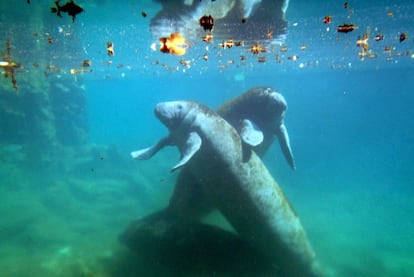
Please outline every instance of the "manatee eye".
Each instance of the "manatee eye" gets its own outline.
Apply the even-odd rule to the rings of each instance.
[[[181,114],[183,109],[183,105],[181,104],[177,104],[173,112],[172,111],[173,115],[172,117],[177,118],[181,117]]]

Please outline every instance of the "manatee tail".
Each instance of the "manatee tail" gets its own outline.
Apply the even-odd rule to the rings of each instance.
[[[284,124],[281,124],[279,129],[277,133],[276,134],[278,138],[280,146],[285,157],[285,158],[291,167],[291,168],[295,170],[297,168],[296,167],[293,155],[290,144],[290,142],[287,130]]]

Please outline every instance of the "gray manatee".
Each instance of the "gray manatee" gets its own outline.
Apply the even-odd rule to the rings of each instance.
[[[240,134],[243,141],[252,148],[259,156],[263,156],[267,151],[276,138],[278,138],[280,146],[286,160],[293,170],[296,166],[290,144],[289,136],[284,122],[285,112],[287,109],[287,104],[285,99],[282,94],[269,87],[253,87],[239,96],[230,100],[222,105],[217,109],[217,113],[232,125]],[[161,139],[156,145],[139,151],[135,151],[131,153],[133,158],[148,159],[169,142]]]
[[[188,101],[176,101],[157,104],[154,112],[158,118],[169,130],[170,135],[157,144],[158,149],[168,145],[173,145],[179,148],[181,155],[180,161],[174,166],[172,170],[185,166],[201,188],[213,206],[217,207],[242,238],[277,264],[277,273],[281,276],[320,276],[314,253],[307,239],[305,231],[282,191],[258,156],[252,150],[247,162],[244,158],[243,144],[237,131],[226,121],[215,112],[200,104]],[[141,154],[146,155],[144,150]]]
[[[247,147],[253,149],[261,158],[265,153],[277,137],[281,148],[290,166],[294,169],[295,165],[293,156],[289,141],[289,137],[284,122],[284,118],[287,107],[286,101],[282,95],[269,87],[253,87],[239,96],[232,99],[222,105],[217,109],[217,113],[233,126],[240,134],[242,139]],[[210,202],[197,182],[191,174],[188,169],[184,167],[180,172],[178,176],[172,197],[165,213],[158,213],[160,220],[166,220],[160,217],[172,217],[176,216],[187,219],[198,220],[205,215],[212,211],[214,207]],[[134,158],[144,159],[148,159],[164,146],[168,144],[168,140],[165,139],[160,141],[155,145],[140,151],[136,151],[131,153]],[[261,137],[261,140],[252,142],[245,137]],[[247,128],[245,122],[251,122],[247,125],[255,126],[254,130]],[[157,217],[150,217],[154,222]],[[253,133],[260,133],[260,135],[250,135]]]
[[[242,139],[248,147],[253,149],[258,156],[262,157],[267,151],[276,138],[278,138],[280,146],[285,157],[291,167],[295,170],[295,163],[289,141],[289,137],[284,122],[284,117],[287,106],[284,97],[273,89],[268,87],[253,87],[239,96],[234,98],[220,106],[216,112],[235,128],[239,132]],[[168,209],[177,216],[198,220],[204,215],[208,214],[214,207],[203,194],[203,192],[197,182],[187,168],[183,168],[178,175],[173,194],[168,205]],[[262,140],[254,143],[254,146],[245,141],[245,137],[254,132],[258,132],[262,134]],[[245,122],[253,122],[250,124],[256,126],[256,131],[245,130]],[[159,150],[159,147],[152,147],[153,151]]]
[[[250,145],[259,156],[263,156],[277,137],[282,151],[286,160],[293,170],[296,168],[288,134],[284,121],[285,113],[287,109],[287,104],[285,99],[282,94],[269,87],[254,87],[237,97],[225,103],[217,109],[217,113],[232,125],[241,135],[243,141]],[[252,143],[248,142],[250,137],[261,137],[262,139],[257,141],[253,139]],[[261,133],[258,135],[252,135],[252,133]]]
[[[233,126],[239,132],[242,139],[248,148],[252,148],[261,158],[265,153],[277,137],[283,153],[290,166],[295,170],[295,163],[290,145],[289,138],[284,122],[284,118],[287,105],[285,98],[273,89],[269,87],[253,87],[239,96],[232,99],[222,105],[217,109],[217,113]],[[204,215],[208,214],[214,208],[204,195],[200,187],[186,168],[183,168],[179,174],[174,191],[167,208],[171,213],[164,213],[159,215],[168,216],[173,215],[189,219],[198,220]],[[148,159],[169,142],[165,140],[160,140],[157,144],[153,146],[140,151],[136,151],[131,153],[134,158],[144,159]],[[252,142],[245,138],[260,137],[260,140]],[[256,127],[254,128],[246,128],[247,125]],[[260,133],[260,135],[255,135],[255,133]]]
[[[199,24],[199,19],[205,15],[211,15],[214,19],[214,27],[213,32],[216,39],[222,40],[231,39],[255,42],[262,40],[269,39],[268,35],[270,31],[273,34],[271,40],[276,43],[283,43],[287,30],[287,22],[285,19],[285,14],[290,0],[221,0],[217,1],[181,0],[153,0],[161,4],[161,10],[151,19],[150,28],[152,33],[157,37],[168,37],[172,33],[178,32],[188,39],[200,38],[206,33]]]

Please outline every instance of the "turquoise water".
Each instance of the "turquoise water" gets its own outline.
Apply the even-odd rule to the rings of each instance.
[[[15,71],[19,89],[15,92],[8,78],[2,78],[0,96],[1,117],[0,140],[0,276],[143,276],[142,264],[134,263],[135,257],[117,240],[130,221],[166,207],[178,174],[168,172],[180,157],[175,148],[166,149],[149,161],[130,160],[129,152],[151,145],[168,131],[153,115],[153,107],[157,102],[180,99],[196,100],[214,108],[254,86],[271,86],[284,95],[288,103],[286,121],[298,170],[291,171],[276,143],[262,159],[286,194],[302,221],[318,259],[328,276],[413,276],[414,226],[413,183],[414,96],[413,22],[411,1],[349,2],[351,8],[343,9],[343,1],[333,1],[327,5],[322,1],[291,1],[286,16],[288,21],[287,52],[271,51],[259,54],[267,58],[263,64],[244,48],[223,49],[195,41],[184,56],[175,56],[152,50],[150,45],[157,42],[148,30],[150,18],[161,7],[149,1],[117,3],[109,1],[79,1],[86,11],[77,16],[74,23],[67,17],[59,18],[49,12],[49,1],[23,1],[14,7],[2,3],[0,26],[1,53],[8,37],[13,45],[13,58],[25,66]],[[232,276],[232,269],[222,270],[200,263],[197,271],[189,268],[187,276]],[[378,57],[360,59],[356,39],[370,31],[369,47]],[[344,23],[355,23],[359,28],[348,34],[337,34],[335,27]],[[106,44],[109,40],[115,44],[115,57],[107,57]],[[87,73],[78,73],[85,58],[93,62]],[[332,15],[334,22],[329,26],[321,23],[325,15]],[[384,41],[373,41],[373,35],[384,34]],[[408,33],[408,40],[399,42],[401,32]],[[384,53],[384,47],[392,46],[391,54]],[[294,55],[299,57],[296,62],[287,58]],[[189,61],[190,66],[181,65],[182,60]],[[247,55],[246,62],[240,60],[240,55]],[[207,50],[209,61],[202,59]],[[72,76],[70,69],[78,70]],[[54,43],[46,42],[50,36]],[[143,10],[149,17],[141,16]],[[171,272],[178,272],[170,265]]]

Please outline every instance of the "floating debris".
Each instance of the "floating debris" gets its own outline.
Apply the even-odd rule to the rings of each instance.
[[[59,4],[59,0],[57,0],[55,1],[56,9],[55,7],[51,7],[51,12],[57,14],[57,16],[62,17],[61,12],[66,13],[70,16],[72,17],[72,22],[74,22],[76,15],[82,12],[83,12],[83,8],[76,4],[75,4],[73,0],[70,0],[62,6]]]
[[[199,20],[199,25],[203,27],[204,31],[208,31],[206,30],[212,31],[212,30],[214,26],[214,20],[212,16],[210,15],[203,15]]]
[[[272,30],[268,30],[266,34],[266,38],[268,39],[272,39],[273,37],[273,31]]]
[[[180,64],[185,67],[190,68],[191,66],[191,61],[189,60],[180,60]]]
[[[344,7],[346,10],[349,6],[349,3],[347,2],[344,3]]]
[[[384,40],[384,35],[376,35],[374,38],[375,41],[380,41]]]
[[[358,29],[358,27],[353,24],[345,24],[338,26],[337,30],[338,32],[347,33],[352,31],[356,29]]]
[[[250,49],[249,50],[251,53],[256,54],[262,53],[267,51],[266,48],[261,46],[261,45],[257,43],[253,45],[252,45]]]
[[[52,74],[53,73],[58,73],[62,70],[60,68],[52,64],[47,64],[45,68],[46,68],[45,72],[44,72],[46,77],[47,76],[48,76]]]
[[[361,47],[366,51],[368,50],[369,46],[368,42],[369,36],[368,34],[365,34],[362,38],[360,37],[359,36],[356,43],[357,47]]]
[[[244,41],[238,41],[234,42],[234,45],[237,47],[244,46]]]
[[[79,69],[70,69],[70,73],[73,75],[81,73],[86,73],[90,72],[90,70],[85,68],[81,68]]]
[[[225,41],[222,41],[222,43],[218,45],[220,46],[224,49],[228,48],[232,48],[234,45],[234,43],[233,39],[229,39]]]
[[[399,42],[402,42],[406,40],[407,38],[407,34],[405,33],[401,33],[399,38]]]
[[[302,44],[301,49],[303,51],[305,51],[307,48],[306,44],[304,44],[306,43]]]
[[[83,60],[82,65],[84,67],[88,67],[92,66],[92,64],[91,60]]]
[[[213,39],[213,35],[211,33],[209,34],[208,34],[202,38],[203,41],[207,43],[211,43],[212,39]]]
[[[362,51],[357,54],[360,56],[361,60],[364,60],[366,58],[376,58],[379,56],[376,54],[371,52],[371,50],[365,51],[367,50],[362,49]]]
[[[295,55],[291,55],[293,56],[288,56],[288,60],[294,61],[298,61],[296,60],[299,59],[299,56]]]
[[[287,52],[288,50],[288,46],[287,45],[283,45],[281,46],[279,51],[282,52]]]
[[[107,42],[106,47],[107,45],[107,52],[108,56],[114,56],[114,44],[111,42]]]
[[[325,16],[323,20],[324,23],[326,24],[330,24],[332,21],[332,16],[328,15],[329,16]]]
[[[145,17],[143,18],[147,17],[147,13],[144,11],[141,12],[142,17]]]
[[[384,53],[390,55],[392,51],[393,47],[392,49],[392,46],[385,46],[384,49]]]
[[[21,67],[21,64],[18,63],[12,60],[11,50],[12,50],[10,39],[7,39],[6,44],[6,53],[2,55],[2,59],[0,62],[0,66],[3,70],[3,74],[6,78],[10,77],[13,88],[17,91],[18,90],[17,81],[15,77],[15,70]]]
[[[395,56],[399,57],[402,56],[411,56],[411,51],[406,51],[402,52],[399,52],[395,53]]]
[[[266,57],[264,56],[260,56],[259,58],[258,56],[258,61],[259,63],[263,63],[266,62]]]
[[[185,54],[188,48],[188,44],[187,44],[185,39],[181,34],[177,33],[173,33],[168,37],[164,37],[160,38],[160,51],[163,53],[171,53],[171,54],[180,56]]]

